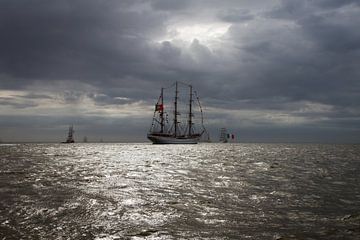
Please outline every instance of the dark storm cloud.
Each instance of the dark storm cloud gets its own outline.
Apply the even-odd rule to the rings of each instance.
[[[223,11],[219,13],[219,18],[224,21],[231,22],[244,22],[255,19],[254,18],[254,16],[249,10],[243,9],[228,9],[230,10]]]
[[[302,26],[304,31],[320,48],[324,48],[324,50],[331,52],[337,52],[342,55],[350,52],[356,51],[360,49],[360,35],[359,31],[354,31],[360,22],[360,15],[354,15],[350,17],[347,14],[334,12],[325,15],[311,16],[305,18],[297,22]]]
[[[245,132],[246,123],[253,123],[271,135],[280,127],[276,125],[277,118],[284,121],[288,116],[290,124],[285,127],[288,131],[294,123],[294,133],[300,133],[302,126],[312,130],[325,125],[338,131],[350,128],[358,130],[360,91],[360,32],[356,30],[360,24],[360,5],[358,1],[345,0],[261,1],[246,0],[242,1],[232,0],[223,1],[207,0],[100,1],[92,0],[57,1],[35,0],[2,0],[0,6],[0,89],[21,90],[26,91],[16,97],[2,96],[0,104],[15,109],[43,106],[39,102],[47,100],[68,106],[81,105],[86,101],[91,101],[96,106],[107,107],[124,106],[141,101],[151,106],[158,96],[160,86],[167,86],[177,80],[192,83],[198,91],[204,106],[214,110],[208,113],[209,127],[216,131],[222,124]],[[108,134],[115,125],[130,134],[126,129],[137,128],[131,120],[120,121],[125,126],[100,118],[102,122],[112,127],[97,127]],[[77,120],[67,116],[53,124],[62,124]],[[94,117],[76,116],[84,122],[99,121]],[[40,120],[33,117],[26,120],[30,124]],[[48,116],[44,124],[55,120]],[[243,110],[245,115],[236,115]],[[139,120],[138,124],[145,124]]]
[[[270,17],[281,18],[285,18],[294,21],[302,27],[304,33],[314,41],[314,43],[330,52],[337,51],[340,53],[345,53],[359,49],[360,45],[360,35],[359,31],[354,31],[360,22],[360,18],[358,13],[360,4],[359,1],[342,1],[338,0],[330,1],[282,1],[282,5],[270,12]]]
[[[324,11],[325,10],[336,10],[345,6],[353,6],[355,7],[360,5],[359,1],[355,0],[305,0],[301,1],[281,0],[277,6],[272,9],[268,10],[266,13],[273,17],[284,18],[293,20],[308,16],[309,15],[316,14]]]
[[[148,38],[158,34],[164,30],[162,15],[143,12],[137,12],[126,9],[131,3],[120,1],[110,1],[103,3],[96,1],[63,1],[54,3],[47,1],[2,1],[0,11],[0,30],[3,34],[0,41],[0,71],[4,74],[17,78],[23,78],[17,82],[20,86],[34,79],[74,79],[82,81],[90,81],[96,84],[96,80],[103,82],[113,78],[119,78],[142,70],[143,64],[138,60],[147,61],[151,50],[147,44]],[[2,82],[7,81],[4,76]]]
[[[347,5],[351,4],[358,5],[360,4],[360,2],[357,0],[312,0],[311,3],[320,7],[327,8],[338,8]]]
[[[176,0],[152,0],[151,4],[153,8],[153,9],[158,10],[173,11],[182,10],[189,6],[190,1],[188,0],[184,0],[180,1]]]
[[[238,85],[238,89],[232,87],[242,98],[269,99],[280,96],[287,101],[308,100],[328,104],[345,106],[359,101],[359,94],[348,94],[348,92],[359,92],[359,85],[358,81],[359,71],[357,67],[359,63],[359,44],[360,40],[358,32],[353,30],[360,24],[359,13],[359,8],[339,9],[333,9],[329,12],[323,13],[323,9],[319,9],[319,4],[305,1],[283,1],[281,6],[272,11],[273,15],[269,19],[273,24],[271,28],[263,23],[259,24],[257,29],[248,31],[241,25],[233,25],[230,30],[230,36],[234,42],[238,42],[238,58],[246,59],[243,63],[244,68],[238,72],[250,73],[251,81]],[[286,16],[287,23],[277,21],[279,15]]]

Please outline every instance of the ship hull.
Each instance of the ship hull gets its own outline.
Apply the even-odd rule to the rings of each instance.
[[[147,136],[149,140],[153,142],[155,144],[197,144],[199,141],[199,137],[186,138],[182,138],[180,137],[176,138],[172,136],[159,136],[151,134],[148,134]]]

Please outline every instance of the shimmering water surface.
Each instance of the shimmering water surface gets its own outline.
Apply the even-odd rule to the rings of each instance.
[[[0,145],[0,239],[360,239],[360,145],[240,144],[159,145],[143,144],[20,144],[16,145]]]

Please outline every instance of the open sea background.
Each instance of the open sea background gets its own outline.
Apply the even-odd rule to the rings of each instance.
[[[219,144],[177,145],[79,143],[75,144],[0,144],[0,239],[225,239],[360,239],[360,145],[270,144]]]

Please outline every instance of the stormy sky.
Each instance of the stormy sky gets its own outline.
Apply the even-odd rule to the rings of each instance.
[[[74,124],[76,132],[75,139],[80,141],[86,135],[90,141],[143,141],[150,126],[154,107],[161,87],[180,81],[192,84],[197,91],[204,108],[205,124],[213,140],[218,141],[219,128],[226,127],[241,142],[360,142],[360,2],[356,0],[185,0],[65,0],[59,1],[37,0],[0,0],[0,140],[5,141],[64,141],[69,124]]]

